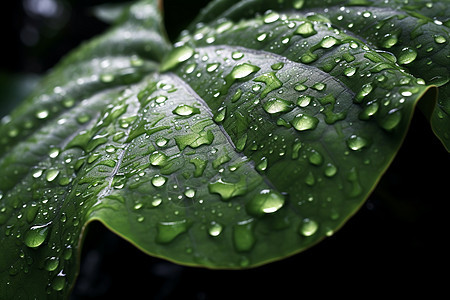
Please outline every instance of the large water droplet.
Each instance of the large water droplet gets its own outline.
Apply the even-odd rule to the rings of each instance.
[[[415,60],[417,56],[417,52],[413,49],[408,47],[406,47],[402,49],[398,57],[398,63],[401,64],[409,64]]]
[[[434,38],[435,42],[438,44],[442,44],[446,42],[447,41],[444,36],[440,35],[436,35]]]
[[[293,7],[296,9],[301,9],[303,7],[305,0],[294,0],[293,3]]]
[[[238,182],[234,183],[224,181],[222,178],[218,180],[215,182],[209,184],[208,187],[210,193],[215,193],[220,195],[223,201],[227,201],[234,197],[242,195],[245,195],[247,192],[247,186],[246,182],[245,177],[241,177],[241,178]]]
[[[245,64],[242,64],[235,66],[229,75],[232,79],[240,79],[244,78],[253,73],[257,72],[260,68],[256,66],[247,63],[243,63]]]
[[[59,259],[56,257],[48,257],[45,262],[45,266],[46,270],[51,271],[52,271],[56,270],[59,264]]]
[[[310,22],[304,22],[300,24],[296,30],[295,33],[300,35],[306,38],[307,37],[311,36],[317,33],[317,32],[314,28],[313,24]]]
[[[320,43],[320,46],[323,48],[330,48],[338,43],[338,40],[332,36],[325,36]]]
[[[275,213],[284,206],[285,200],[284,196],[277,192],[269,189],[264,189],[257,195],[248,202],[246,206],[247,212],[252,215],[258,217],[268,214]]]
[[[156,238],[156,242],[162,244],[166,244],[172,242],[175,238],[183,233],[185,233],[188,229],[189,228],[187,220],[179,220],[181,221],[163,222],[158,223],[157,228],[158,230]]]
[[[233,227],[233,240],[235,248],[238,252],[245,252],[250,251],[253,247],[256,241],[253,231],[254,223],[254,219],[251,219],[240,222]]]
[[[297,130],[300,131],[311,130],[316,128],[319,122],[319,120],[315,117],[304,114],[298,114],[291,122],[292,126]]]
[[[160,187],[164,185],[165,184],[167,179],[166,178],[166,177],[159,175],[155,175],[152,179],[151,181],[152,185],[156,187]]]
[[[48,234],[49,227],[51,223],[52,222],[50,222],[43,225],[36,225],[31,227],[29,231],[28,230],[24,237],[24,241],[25,245],[31,248],[35,248],[41,246],[44,242]]]

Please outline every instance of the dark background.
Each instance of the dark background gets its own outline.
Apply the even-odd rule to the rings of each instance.
[[[424,296],[431,300],[437,295],[448,295],[448,212],[449,156],[432,133],[428,123],[421,113],[417,112],[406,140],[398,155],[374,192],[360,211],[337,233],[311,249],[295,256],[254,269],[239,271],[214,271],[198,268],[183,267],[145,255],[98,224],[91,224],[83,249],[80,275],[72,294],[71,300],[124,298],[135,299],[292,299],[321,298],[337,296],[366,299],[373,296],[392,297]],[[105,3],[118,3],[124,1],[76,0],[15,0],[8,2],[9,8],[1,8],[2,30],[0,77],[0,116],[6,114],[34,85],[39,77],[60,60],[63,56],[82,42],[104,31],[109,26],[92,16],[90,7]],[[169,36],[173,39],[208,1],[165,0],[166,20]]]

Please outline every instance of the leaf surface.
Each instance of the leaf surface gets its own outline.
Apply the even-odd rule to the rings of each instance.
[[[200,16],[201,24],[182,35],[173,50],[166,39],[156,1],[142,1],[128,7],[112,30],[75,51],[54,69],[25,103],[3,120],[0,129],[0,252],[0,284],[2,297],[51,298],[67,297],[76,277],[83,234],[88,222],[99,221],[146,253],[186,265],[233,269],[257,266],[304,250],[337,231],[362,205],[394,157],[401,144],[418,101],[433,101],[437,90],[408,72],[397,62],[401,58],[380,50],[360,32],[350,32],[330,25],[330,19],[340,17],[321,11],[298,12],[302,1],[275,4],[271,1],[216,1]]]

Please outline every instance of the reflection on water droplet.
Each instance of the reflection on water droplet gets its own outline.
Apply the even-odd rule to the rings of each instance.
[[[320,46],[323,48],[330,48],[338,43],[338,40],[332,36],[325,36],[320,43]]]
[[[56,291],[60,291],[63,290],[66,283],[65,273],[64,275],[62,270],[53,280],[52,284],[52,288]]]
[[[59,174],[60,172],[59,170],[51,169],[52,170],[48,170],[46,174],[46,179],[48,182],[52,182]]]
[[[325,168],[324,172],[325,176],[330,177],[332,177],[336,175],[337,171],[337,167],[334,165],[330,163],[328,163]]]
[[[161,66],[161,70],[164,71],[170,70],[179,64],[185,61],[186,61],[193,56],[194,52],[194,50],[190,47],[186,45],[183,45],[183,46],[176,48],[166,57]]]
[[[168,158],[164,153],[157,151],[155,151],[150,155],[149,160],[152,166],[164,166]]]
[[[264,19],[264,23],[269,24],[274,22],[278,20],[280,16],[279,15],[278,13],[271,11],[269,11],[265,14]]]
[[[173,113],[180,116],[189,116],[200,113],[200,110],[197,108],[193,107],[189,105],[183,104],[179,104],[173,111]]]
[[[301,9],[303,7],[305,0],[294,0],[293,3],[293,7],[296,9]]]
[[[36,112],[36,118],[40,119],[44,119],[48,117],[49,113],[47,110],[40,110]]]
[[[229,75],[232,79],[240,79],[244,78],[253,73],[257,72],[260,68],[256,66],[249,64],[245,63],[240,65],[235,66]]]
[[[434,38],[435,42],[439,44],[442,44],[446,42],[447,41],[444,36],[440,35],[436,35]]]
[[[388,131],[392,130],[400,123],[402,116],[400,111],[396,109],[394,109],[390,111],[387,116],[386,115],[382,121],[381,119],[381,127]]]

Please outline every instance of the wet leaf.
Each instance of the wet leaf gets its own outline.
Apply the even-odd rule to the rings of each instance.
[[[401,34],[378,41],[367,32],[379,23],[364,23],[366,19],[387,20],[402,29],[427,19],[425,30],[435,30],[434,42],[422,34],[425,43],[436,43],[448,50],[445,20],[425,16],[426,9],[385,5],[371,7],[371,1],[336,1],[325,11],[320,1],[215,1],[200,16],[198,25],[183,33],[173,48],[165,38],[156,1],[139,1],[123,10],[122,16],[110,31],[75,50],[48,75],[24,104],[2,120],[0,131],[0,286],[10,287],[0,291],[3,298],[67,298],[76,277],[83,233],[90,222],[98,221],[148,254],[186,265],[236,269],[257,266],[307,249],[338,230],[361,206],[391,162],[401,144],[418,101],[433,103],[437,89],[432,83],[445,90],[447,83],[418,78],[415,72],[428,64],[421,48]],[[436,53],[436,67],[427,69],[445,78],[448,57]],[[394,9],[404,9],[406,17],[402,19]],[[446,104],[440,97],[437,110]]]

